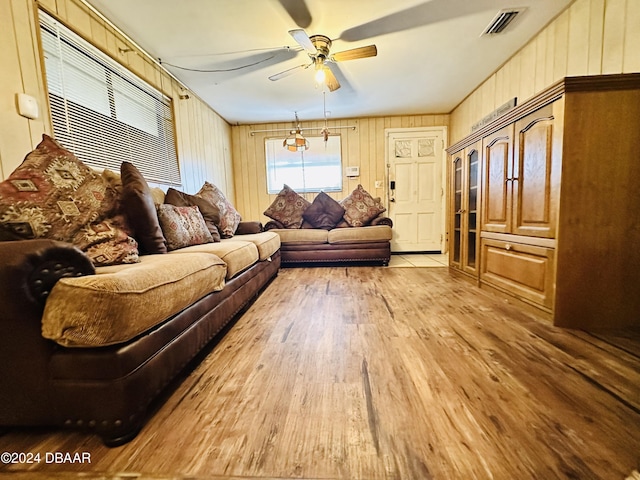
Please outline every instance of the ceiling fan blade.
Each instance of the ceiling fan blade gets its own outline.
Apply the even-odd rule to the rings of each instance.
[[[303,68],[304,69],[308,68],[311,64],[303,64],[288,69],[268,77],[270,81],[276,81],[282,78],[284,78],[295,73],[299,69]]]
[[[493,0],[428,0],[419,4],[351,28],[342,32],[339,38],[344,41],[351,42],[358,41],[383,35],[411,29],[481,12],[487,9],[495,8]]]
[[[329,67],[325,66],[323,68],[325,76],[325,83],[328,89],[332,92],[340,88],[340,84],[332,71]]]
[[[312,17],[310,12],[304,0],[279,0],[279,2],[298,26],[302,28],[306,28],[310,25],[312,21]]]
[[[363,58],[372,57],[377,55],[377,47],[374,45],[368,45],[370,46],[361,47],[343,51],[335,53],[331,57],[333,60],[338,62],[357,59]]]
[[[315,55],[318,51],[307,34],[303,29],[293,29],[288,32],[300,46],[301,46],[310,54]]]

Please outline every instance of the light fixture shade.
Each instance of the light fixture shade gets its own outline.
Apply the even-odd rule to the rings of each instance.
[[[299,129],[295,130],[297,131],[292,131],[290,136],[286,138],[283,142],[283,147],[292,152],[308,150],[309,148],[309,144],[308,140],[304,137]]]

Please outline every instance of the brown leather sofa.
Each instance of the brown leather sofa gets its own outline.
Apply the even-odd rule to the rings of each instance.
[[[342,222],[341,226],[329,230],[304,226],[298,229],[286,228],[278,221],[272,220],[265,224],[265,229],[279,234],[281,241],[281,261],[283,266],[325,265],[348,264],[375,264],[385,266],[389,264],[391,255],[390,242],[392,235],[392,222],[390,218],[380,215],[371,221],[368,226],[351,227]]]
[[[277,274],[280,263],[279,250],[227,279],[222,290],[209,292],[186,307],[128,341],[98,347],[64,346],[43,337],[41,321],[46,304],[62,278],[66,281],[78,276],[95,275],[96,269],[85,254],[70,244],[51,240],[0,241],[0,426],[61,426],[94,431],[111,447],[131,440],[142,427],[150,405],[158,395],[184,368],[261,290]],[[212,245],[232,253],[234,245],[224,241]],[[159,255],[165,261],[195,254],[181,253],[177,255]],[[243,243],[242,234],[228,240]],[[66,307],[70,314],[75,307],[71,302]],[[195,255],[209,255],[198,251]]]
[[[360,184],[345,198],[339,202],[324,192],[318,193],[311,203],[286,184],[263,214],[271,219],[265,226],[265,230],[277,233],[280,237],[282,262],[282,266],[352,264],[376,264],[385,266],[389,264],[391,254],[390,245],[393,224],[391,219],[382,215],[386,209],[382,205],[379,198],[372,197]]]

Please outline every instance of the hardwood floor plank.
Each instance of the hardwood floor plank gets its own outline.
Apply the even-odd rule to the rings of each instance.
[[[0,436],[0,451],[90,451],[92,465],[0,465],[0,480],[7,474],[37,480],[48,478],[84,478],[263,479],[507,479],[517,478],[574,479],[624,478],[640,467],[640,357],[640,332],[596,333],[565,330],[551,326],[543,317],[518,309],[503,298],[477,288],[445,268],[393,268],[339,267],[282,270],[277,278],[200,362],[167,392],[138,437],[120,448],[108,449],[90,434],[42,429],[13,429]]]

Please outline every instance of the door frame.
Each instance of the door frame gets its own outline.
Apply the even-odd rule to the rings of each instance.
[[[439,126],[398,128],[385,128],[385,185],[384,192],[387,211],[390,213],[390,181],[389,174],[391,166],[390,151],[390,137],[392,134],[403,133],[436,132],[441,133],[443,142],[442,149],[440,186],[441,188],[441,198],[440,205],[442,213],[440,223],[440,232],[441,236],[440,247],[442,253],[446,253],[448,244],[447,239],[447,195],[446,191],[447,185],[447,161],[448,155],[446,151],[448,144],[448,127],[444,125]]]

